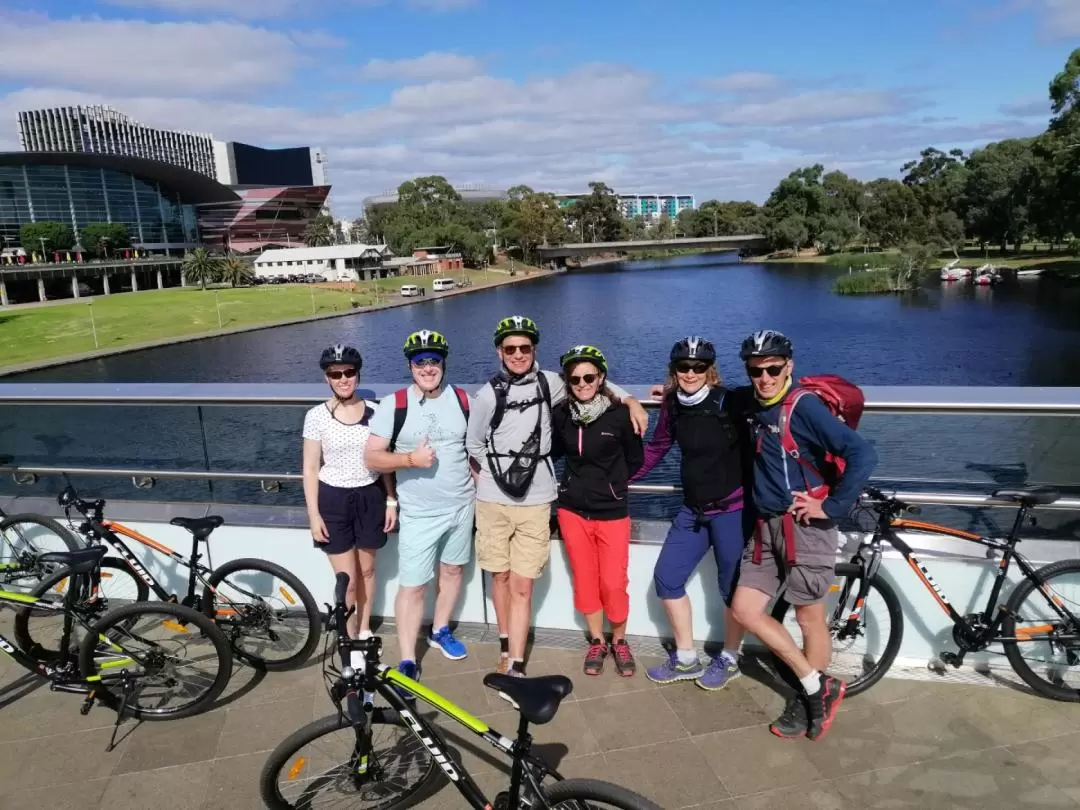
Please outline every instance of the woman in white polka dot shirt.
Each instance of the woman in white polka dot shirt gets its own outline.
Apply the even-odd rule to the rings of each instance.
[[[346,604],[358,607],[350,620],[349,632],[359,638],[370,637],[369,625],[374,593],[376,551],[384,545],[398,518],[394,474],[377,475],[364,465],[364,450],[369,434],[369,423],[375,409],[355,395],[362,361],[360,353],[351,347],[338,344],[324,350],[319,362],[334,396],[306,412],[303,432],[303,484],[312,537],[315,545],[326,553],[334,571],[348,573],[350,578]]]

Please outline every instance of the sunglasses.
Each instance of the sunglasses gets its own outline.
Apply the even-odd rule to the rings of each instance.
[[[442,360],[438,358],[424,358],[420,360],[411,362],[413,366],[420,368],[432,366],[442,366]]]
[[[505,345],[501,347],[504,354],[511,356],[519,352],[524,356],[532,355],[533,351],[533,347],[532,344],[526,344],[524,345]]]
[[[350,379],[357,376],[358,370],[354,368],[350,368],[345,370],[326,371],[326,376],[330,379],[335,380],[339,380],[343,378]]]
[[[759,378],[767,371],[769,376],[774,378],[779,376],[785,368],[786,364],[776,365],[760,367],[756,367],[748,366],[747,370],[750,377],[755,378]]]
[[[702,363],[687,363],[683,362],[676,365],[676,370],[681,373],[688,373],[692,372],[696,374],[704,374],[708,369],[710,364]]]
[[[599,374],[590,373],[582,375],[573,375],[568,378],[569,381],[572,386],[577,386],[583,382],[590,385],[597,381],[599,378]]]

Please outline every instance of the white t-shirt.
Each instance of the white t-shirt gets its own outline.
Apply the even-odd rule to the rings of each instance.
[[[369,424],[375,410],[365,403],[365,411],[361,420],[354,424],[344,424],[332,415],[326,403],[322,403],[306,412],[303,430],[303,438],[320,442],[323,462],[318,474],[319,480],[331,486],[343,488],[356,488],[374,483],[379,475],[370,471],[364,463],[364,451],[370,432]]]

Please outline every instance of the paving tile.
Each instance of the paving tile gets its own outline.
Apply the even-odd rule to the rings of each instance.
[[[794,787],[788,787],[768,791],[749,796],[738,797],[730,802],[730,807],[740,810],[789,810],[794,807],[803,810],[855,810],[864,806],[847,799],[829,782],[817,782]],[[716,810],[721,810],[722,804]]]
[[[951,692],[951,701],[965,718],[999,744],[1019,743],[1067,734],[1080,727],[1080,705],[1051,700],[1005,688],[982,689],[976,688],[969,690],[954,688]]]
[[[156,810],[185,810],[201,806],[207,790],[207,779],[211,766],[209,762],[200,762],[153,770],[112,776],[101,800],[101,806],[114,810],[145,810],[152,807]]]
[[[115,770],[116,775],[211,760],[215,756],[220,735],[226,719],[226,713],[221,710],[173,721],[144,722],[135,729],[127,742],[127,749]]]
[[[226,718],[213,756],[225,757],[271,750],[296,730],[312,721],[311,700],[305,697],[300,699],[233,708],[225,711]]]
[[[116,713],[99,703],[85,716],[79,713],[84,701],[83,696],[64,693],[51,693],[47,687],[43,690],[36,690],[5,705],[2,710],[2,721],[0,725],[0,742],[29,739],[92,729],[111,728],[115,723]]]
[[[585,648],[579,653],[565,654],[561,662],[562,672],[574,682],[574,696],[579,700],[655,690],[659,687],[645,676],[645,668],[659,664],[662,660],[654,657],[637,657],[637,671],[633,677],[623,677],[617,674],[613,663],[609,657],[606,661],[603,673],[598,676],[587,675],[582,671]]]
[[[561,705],[554,719],[548,724],[529,726],[535,745],[542,745],[552,752],[555,745],[561,745],[565,750],[561,757],[568,758],[579,757],[599,752],[599,744],[591,729],[582,709],[582,704],[566,703]],[[515,711],[509,711],[484,717],[485,722],[508,736],[515,735],[519,714]],[[544,757],[546,761],[558,768],[557,762],[552,762],[550,758]]]
[[[821,780],[823,775],[808,755],[809,740],[781,740],[770,733],[763,726],[744,729],[713,733],[694,737],[693,741],[717,776],[732,795],[737,796],[790,786],[800,785]]]
[[[771,719],[746,690],[737,681],[719,691],[707,691],[690,682],[670,684],[656,691],[672,709],[690,735],[695,735],[724,730],[765,726]]]
[[[605,752],[608,776],[604,777],[644,796],[667,810],[693,806],[728,798],[729,794],[719,779],[714,776],[702,752],[688,738],[658,744]]]
[[[93,730],[0,744],[0,785],[35,785],[78,783],[112,775],[122,762],[130,746],[130,739],[123,740],[113,752],[105,752],[111,736],[111,729]]]
[[[1061,788],[1080,793],[1080,769],[1076,768],[1076,753],[1080,746],[1080,731],[1069,734],[1044,740],[1010,745],[1006,749],[1017,762],[1021,763],[1032,772],[1041,774],[1044,779]]]
[[[6,786],[0,798],[0,808],[10,808],[22,810],[26,808],[42,807],[51,810],[84,810],[97,807],[110,780],[106,777],[74,783],[61,784],[53,786],[20,789],[13,785],[11,789]]]
[[[593,699],[579,702],[586,720],[603,752],[649,743],[680,739],[688,736],[677,716],[656,690]]]
[[[263,810],[265,806],[259,795],[259,777],[267,756],[266,751],[250,754],[220,758],[212,762],[207,780],[207,784],[202,806],[203,810]]]

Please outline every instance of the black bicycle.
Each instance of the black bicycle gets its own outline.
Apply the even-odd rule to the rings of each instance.
[[[102,613],[90,602],[91,579],[106,550],[102,546],[70,551],[42,554],[41,563],[63,566],[59,571],[72,582],[62,601],[49,601],[27,594],[0,590],[0,604],[62,617],[63,627],[58,651],[43,662],[12,645],[0,634],[0,649],[22,667],[49,680],[51,690],[87,695],[80,712],[86,715],[97,701],[118,712],[109,751],[114,747],[116,728],[125,716],[148,720],[180,719],[206,711],[226,687],[232,672],[232,655],[224,635],[210,619],[185,606],[163,602],[132,603]],[[173,696],[180,698],[176,705],[166,702]],[[82,631],[80,640],[74,639],[76,627]]]
[[[46,516],[30,513],[9,514],[0,509],[0,586],[31,590],[37,587],[40,582],[53,574],[57,566],[53,563],[41,562],[41,555],[53,551],[75,551],[83,546],[71,532],[56,521]]]
[[[121,556],[102,559],[94,584],[94,593],[101,611],[116,603],[147,601],[151,590],[160,600],[178,603],[202,612],[223,630],[237,657],[256,667],[274,672],[302,667],[317,646],[321,630],[321,615],[311,591],[291,572],[274,562],[251,558],[232,560],[216,568],[201,563],[200,543],[208,543],[213,530],[225,523],[220,516],[175,517],[169,522],[192,533],[192,546],[189,558],[131,528],[104,517],[105,500],[83,501],[70,485],[57,498],[71,522],[70,509],[74,509],[85,518],[76,530],[91,546],[107,543]],[[138,542],[188,569],[187,592],[182,598],[165,588],[130,549],[122,537]],[[15,634],[21,647],[32,654],[47,657],[54,634],[50,629],[30,625],[34,616],[23,613],[16,617]],[[43,598],[60,594],[66,586],[63,571],[44,579],[32,593]],[[196,593],[196,583],[202,584],[202,594]],[[208,544],[205,557],[210,562]]]
[[[1041,486],[996,490],[991,497],[1019,504],[1009,536],[1004,541],[934,523],[902,518],[905,513],[917,514],[919,509],[871,488],[865,489],[858,508],[876,513],[876,530],[864,538],[849,562],[836,565],[839,581],[831,590],[838,598],[827,618],[835,649],[830,672],[847,682],[848,696],[867,690],[885,675],[899,651],[903,635],[903,614],[897,594],[879,573],[884,542],[900,552],[917,577],[953,623],[952,638],[959,650],[940,653],[942,663],[958,668],[968,653],[983,651],[998,643],[1016,674],[1041,695],[1056,700],[1080,702],[1080,689],[1065,682],[1066,670],[1080,663],[1080,559],[1061,560],[1036,569],[1017,549],[1020,531],[1033,507],[1052,504],[1061,496],[1057,489]],[[956,610],[905,541],[898,535],[898,530],[944,535],[986,546],[992,555],[1000,555],[994,582],[984,611],[964,616]],[[1003,605],[999,600],[1013,560],[1024,577]],[[772,616],[782,623],[789,606],[782,598],[775,603]],[[882,600],[884,609],[867,609],[867,600]],[[867,651],[853,655],[850,650],[860,642],[866,643]],[[1028,657],[1041,652],[1049,653],[1046,660]],[[879,625],[887,616],[890,627],[886,630]],[[1063,580],[1071,576],[1078,581],[1072,586]]]
[[[335,633],[342,669],[335,668],[333,654],[324,656],[324,673],[331,699],[339,711],[303,727],[278,745],[266,761],[260,780],[262,800],[272,809],[321,807],[324,802],[384,809],[401,807],[435,782],[437,768],[454,784],[471,807],[481,810],[516,810],[523,808],[617,808],[621,810],[661,810],[656,804],[618,785],[587,779],[565,779],[532,753],[529,724],[552,721],[562,700],[572,692],[572,682],[563,675],[522,678],[491,673],[483,681],[521,713],[516,738],[511,740],[420,683],[381,663],[381,639],[351,640],[346,631],[345,593],[348,575],[338,574],[334,608],[329,607],[327,645]],[[513,761],[509,788],[489,802],[460,762],[456,760],[435,728],[410,706],[419,698],[464,726]],[[362,672],[349,666],[352,651],[362,651],[366,663]],[[381,696],[390,707],[373,705],[375,694]]]

